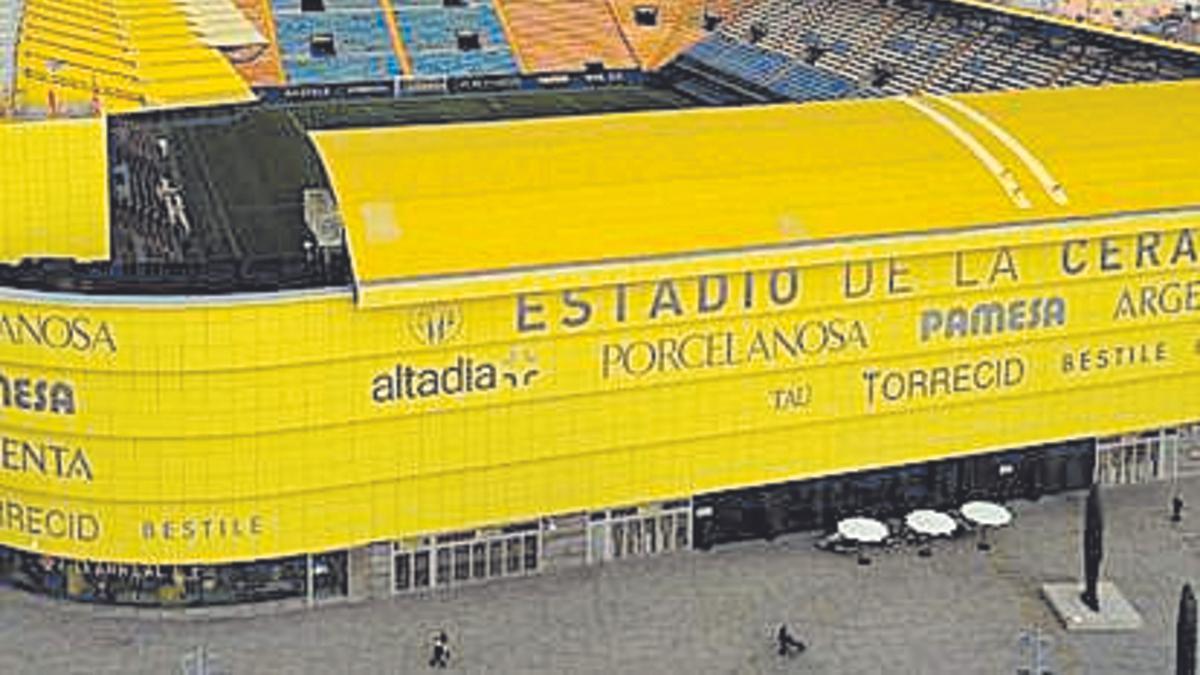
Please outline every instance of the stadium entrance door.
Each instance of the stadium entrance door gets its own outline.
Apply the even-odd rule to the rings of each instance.
[[[1116,485],[1139,484],[1167,480],[1173,476],[1179,436],[1176,429],[1165,429],[1097,439],[1096,482],[1102,485]]]
[[[680,501],[657,505],[596,512],[591,514],[588,529],[588,563],[593,564],[626,558],[650,557],[691,548],[692,535],[691,509],[689,501]]]

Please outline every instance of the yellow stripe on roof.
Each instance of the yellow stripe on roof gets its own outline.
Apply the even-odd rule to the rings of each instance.
[[[1200,139],[1180,131],[1200,116],[1200,82],[956,96],[1005,132],[1030,156],[1022,157],[969,116],[932,99],[922,99],[993,155],[1031,203],[1023,209],[1004,191],[986,162],[941,125],[897,100],[643,113],[456,125],[318,132],[312,134],[330,174],[347,227],[357,282],[363,286],[561,266],[963,228],[982,225],[1166,209],[1200,204],[1200,182],[1194,174]],[[1070,198],[1065,204],[1044,190],[1028,159],[1054,176]]]
[[[68,121],[49,121],[41,123],[0,125],[0,262],[13,263],[24,257],[63,256],[84,260],[103,260],[109,257],[109,243],[106,148],[103,121],[96,119]]]

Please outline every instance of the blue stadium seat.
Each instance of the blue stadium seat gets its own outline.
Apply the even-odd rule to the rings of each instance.
[[[793,61],[786,55],[734,40],[718,34],[693,46],[687,53],[691,57],[708,66],[748,82],[765,85],[778,73],[790,65]]]
[[[393,51],[385,14],[376,0],[324,0],[325,12],[302,12],[300,0],[272,0],[281,59],[290,84],[307,84],[386,80],[400,74],[401,70]],[[334,54],[319,56],[312,53],[312,39],[319,34],[332,36]]]
[[[440,0],[402,0],[395,3],[397,21],[405,47],[411,58],[414,75],[447,75],[509,74],[518,72],[517,65],[494,7],[490,2],[476,2],[464,7],[444,7]],[[478,37],[479,48],[465,51],[459,48],[458,37],[460,33],[471,33]]]
[[[285,59],[283,63],[290,83],[297,84],[314,84],[367,81],[386,79],[399,74],[400,70],[394,56],[388,55],[358,55],[300,59]]]
[[[771,84],[770,88],[773,92],[797,101],[821,100],[841,98],[855,90],[855,84],[844,78],[803,63],[794,63]]]

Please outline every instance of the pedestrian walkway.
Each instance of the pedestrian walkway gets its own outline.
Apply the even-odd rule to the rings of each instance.
[[[1119,634],[1066,634],[1037,595],[1041,582],[1078,579],[1083,493],[1010,504],[1016,517],[1012,526],[994,533],[991,553],[978,552],[971,537],[933,545],[933,557],[921,558],[913,546],[875,555],[871,566],[858,566],[852,557],[815,551],[811,534],[743,544],[705,553],[690,553],[416,597],[243,619],[173,622],[96,618],[88,608],[44,600],[11,590],[0,591],[0,673],[177,673],[184,655],[204,644],[229,673],[429,673],[430,637],[445,629],[453,651],[446,673],[809,673],[994,675],[1016,672],[1019,634],[1038,625],[1053,642],[1055,674],[1163,675],[1172,668],[1176,609],[1183,580],[1200,581],[1200,513],[1185,512],[1182,524],[1170,523],[1171,490],[1167,484],[1107,489],[1104,578],[1115,582],[1144,618],[1142,631]],[[776,640],[781,623],[808,647],[803,653],[780,658]],[[1200,504],[1200,479],[1183,485],[1186,504]]]

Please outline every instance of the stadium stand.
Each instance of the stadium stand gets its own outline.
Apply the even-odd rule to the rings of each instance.
[[[197,36],[203,44],[216,48],[233,48],[250,45],[264,45],[267,41],[258,29],[232,0],[176,0],[177,5]]]
[[[26,0],[19,34],[16,60],[18,101],[23,108],[69,114],[101,107],[107,110],[127,110],[149,105],[168,105],[251,100],[250,89],[216,47],[206,43],[226,42],[222,37],[201,35],[190,15],[205,11],[202,5],[188,5],[167,0],[103,0],[87,4],[64,0]],[[252,41],[257,32],[238,31]]]
[[[727,22],[759,0],[607,0],[631,48],[643,68],[653,70],[671,61],[681,52],[702,39],[720,24]]]
[[[401,68],[391,42],[386,15],[377,0],[273,0],[276,38],[288,84],[311,84],[386,80],[401,74]]]
[[[1200,53],[1153,44],[983,8],[934,0],[899,0],[895,2],[812,0],[769,0],[753,7],[683,54],[666,74],[703,101],[721,104],[721,91],[749,91],[751,100],[769,100],[773,97],[804,100],[926,92],[941,93],[1087,85],[1200,77]],[[707,86],[718,93],[696,91],[696,80],[707,77],[715,81]]]
[[[223,106],[188,111],[184,125],[172,121],[171,110],[110,119],[109,144],[114,188],[111,209],[112,264],[109,268],[81,267],[75,270],[76,283],[120,289],[125,282],[151,282],[171,292],[192,289],[272,289],[318,285],[329,277],[344,281],[341,261],[332,267],[316,258],[304,216],[304,190],[329,188],[315,153],[304,140],[304,129],[290,112],[251,106]]]
[[[512,35],[512,45],[520,62],[521,70],[527,73],[582,70],[589,64],[600,64],[609,69],[628,69],[637,67],[637,63],[605,0],[577,0],[566,3],[556,0],[497,0],[497,12],[504,17]]]
[[[10,98],[14,90],[15,60],[15,44],[22,7],[22,0],[0,0],[0,117],[4,116],[11,106]]]
[[[490,0],[394,0],[396,19],[402,34],[403,43],[412,64],[412,74],[418,76],[441,76],[511,74],[519,71],[501,18]]]
[[[274,25],[269,10],[269,5],[261,0],[235,0],[236,6],[242,13],[267,40],[266,44],[253,45],[231,49],[226,52],[229,59],[242,77],[253,86],[278,86],[284,84],[286,79],[280,59],[278,44],[274,36]]]

